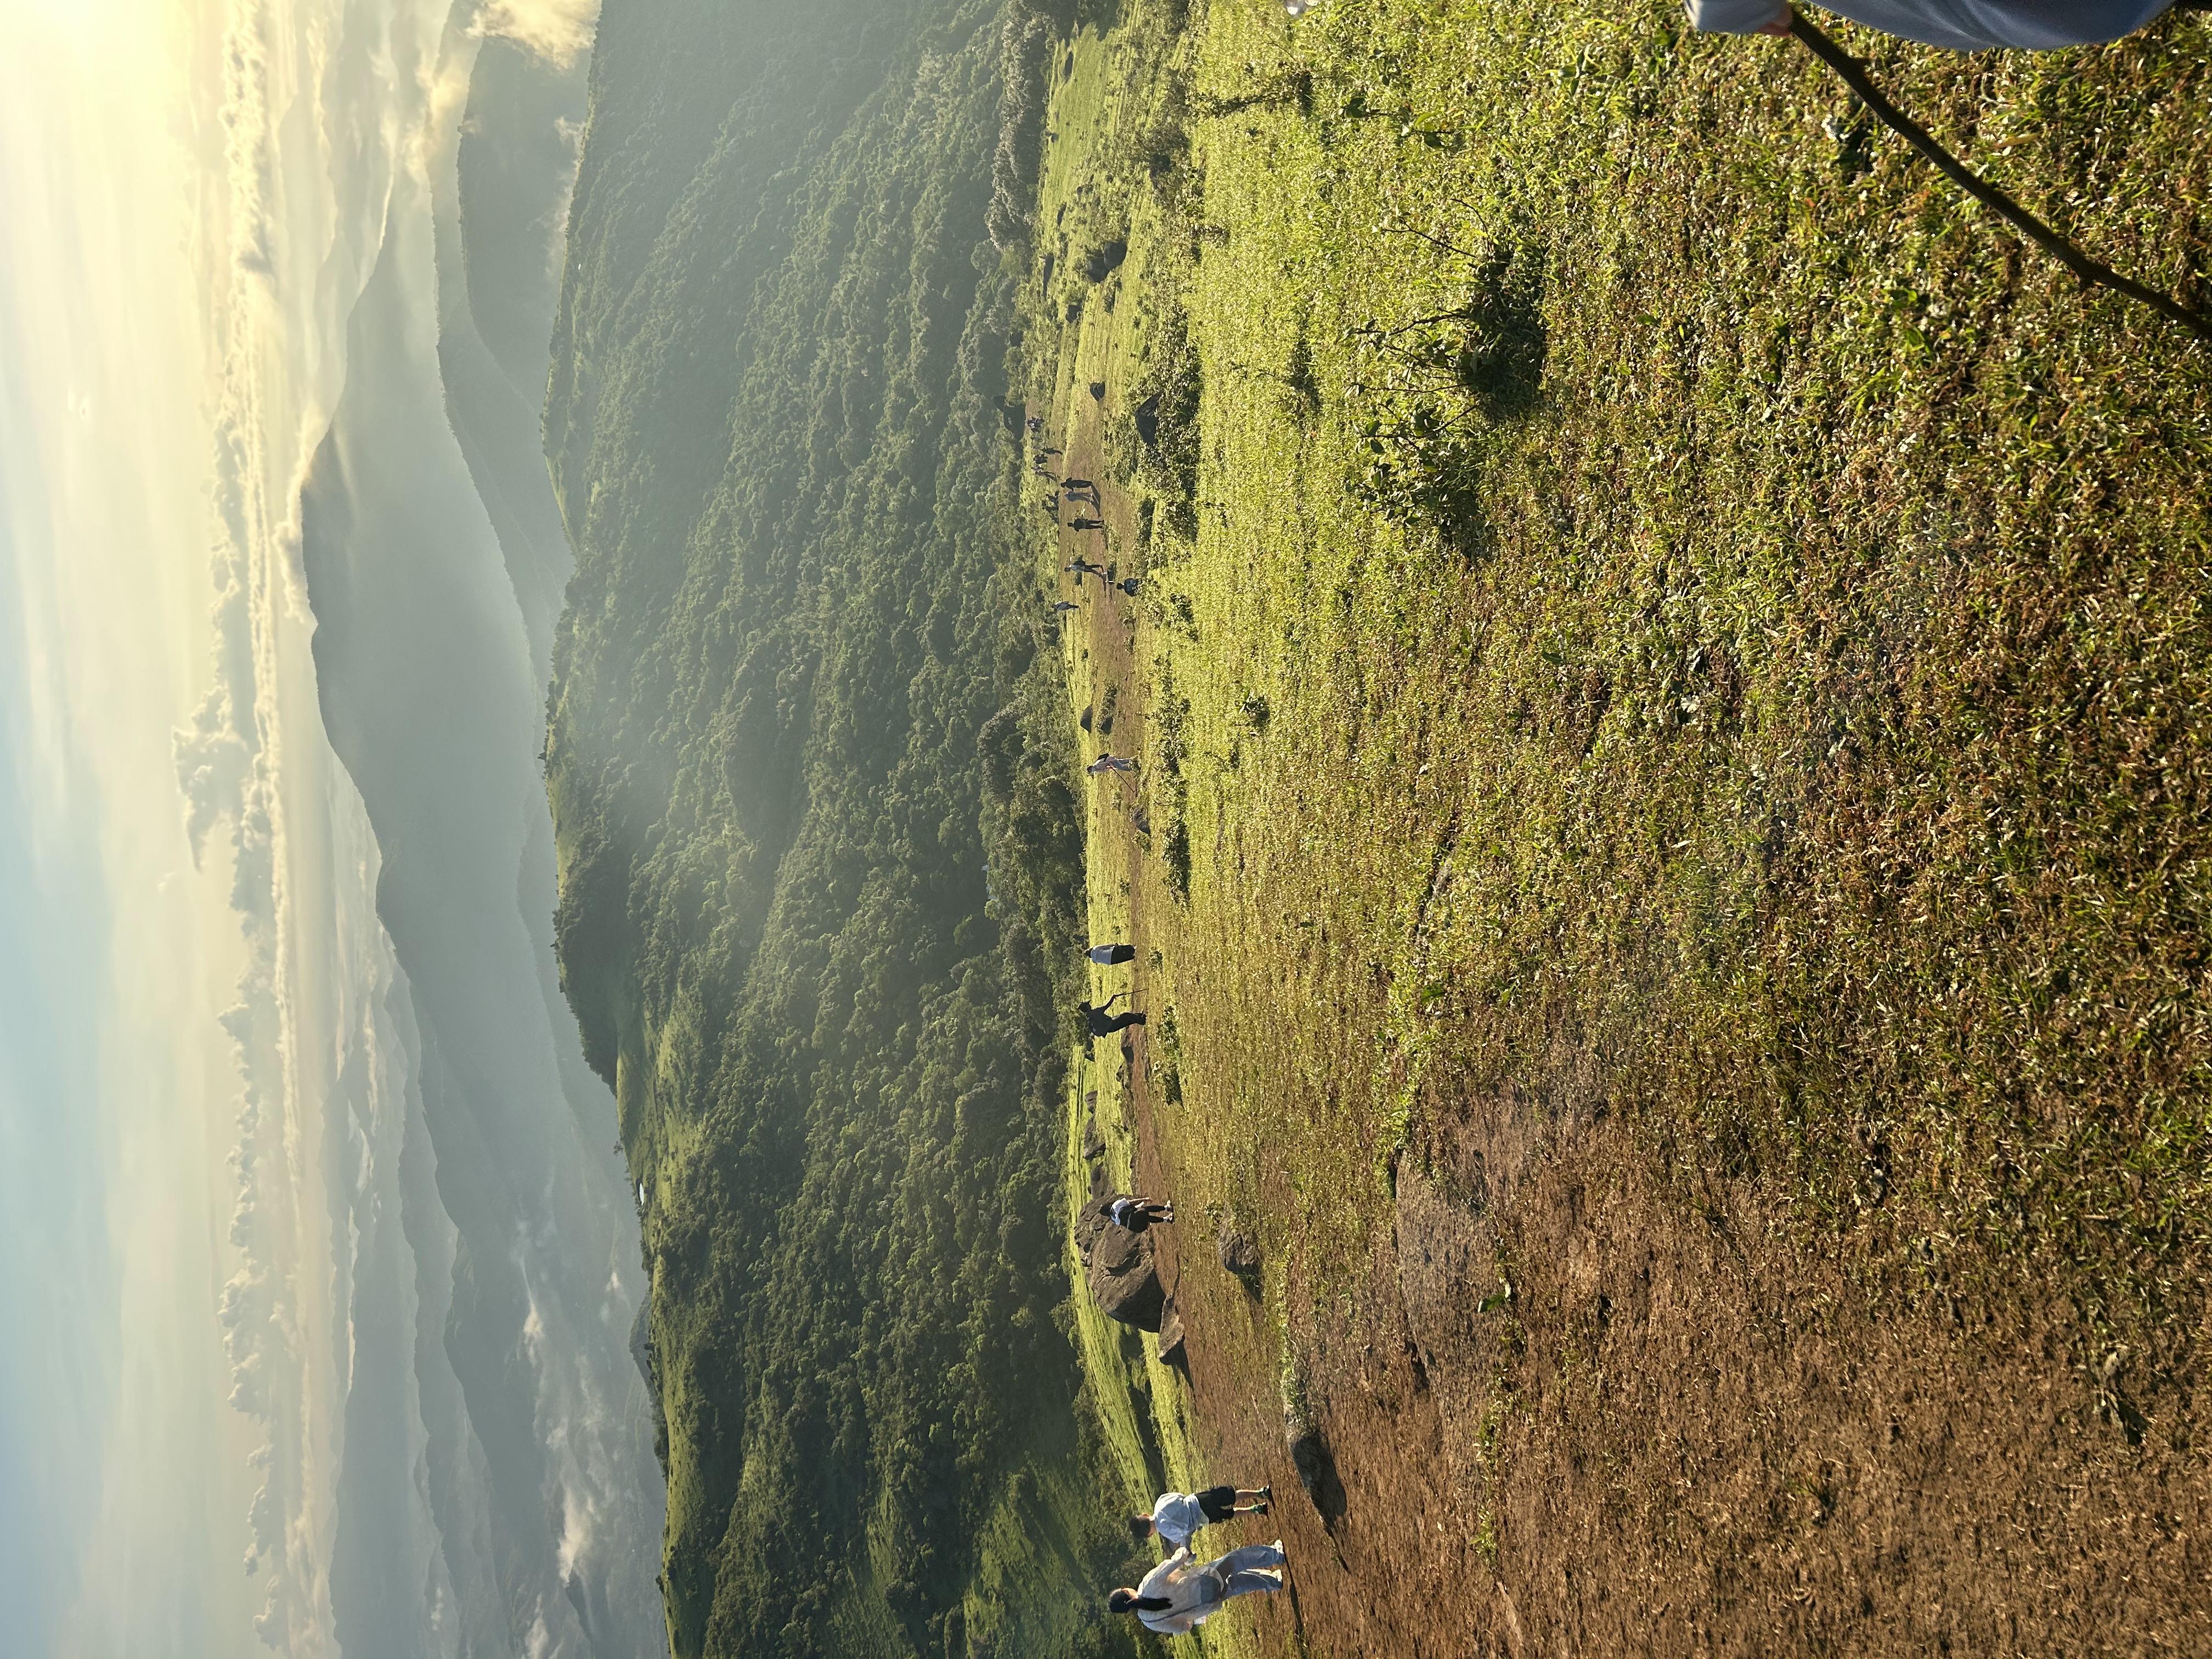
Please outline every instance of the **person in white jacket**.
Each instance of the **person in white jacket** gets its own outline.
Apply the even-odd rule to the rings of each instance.
[[[2178,0],[1823,0],[1822,9],[1877,30],[1926,44],[1965,51],[1999,48],[2049,49],[2114,40],[2134,33],[2168,9]],[[1697,30],[1738,33],[1788,34],[1790,10],[1786,0],[1686,0],[1692,26]]]
[[[1280,1589],[1286,1560],[1279,1539],[1272,1544],[1248,1546],[1200,1565],[1186,1546],[1181,1547],[1151,1571],[1136,1589],[1116,1588],[1109,1598],[1109,1611],[1135,1613],[1147,1628],[1161,1635],[1180,1635],[1205,1622],[1226,1601],[1243,1595]]]

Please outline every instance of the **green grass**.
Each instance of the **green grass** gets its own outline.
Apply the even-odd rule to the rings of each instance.
[[[1158,1360],[1157,1340],[1108,1319],[1089,1293],[1085,1273],[1070,1238],[1067,1252],[1073,1340],[1084,1370],[1089,1401],[1096,1414],[1104,1453],[1102,1462],[1118,1486],[1110,1501],[1129,1515],[1146,1511],[1162,1490],[1194,1490],[1213,1482],[1196,1447],[1190,1392],[1176,1370]],[[1107,1148],[1103,1164],[1115,1190],[1131,1190],[1134,1147],[1115,1066],[1101,1066],[1085,1054],[1072,1066],[1064,1191],[1071,1215],[1089,1196],[1089,1172],[1080,1152],[1089,1095],[1096,1091],[1097,1119]],[[1170,1644],[1235,1659],[1253,1650],[1249,1632],[1239,1620],[1223,1620]]]
[[[1929,1288],[2049,1301],[2089,1347],[2126,1338],[2169,1357],[2191,1351],[2212,1218],[2205,1151],[2212,1049],[2212,625],[2211,382],[2200,346],[2026,251],[1883,133],[1853,137],[1844,94],[1795,45],[1685,35],[1672,9],[1337,0],[1294,27],[1261,0],[1212,0],[1177,34],[1165,7],[1137,4],[1056,90],[1042,224],[1066,207],[1051,288],[1030,288],[1035,399],[1066,412],[1103,378],[1109,422],[1146,389],[1147,343],[1179,304],[1204,367],[1194,535],[1168,529],[1174,482],[1140,464],[1128,482],[1157,505],[1134,649],[1153,706],[1145,776],[1156,842],[1180,819],[1190,849],[1188,899],[1157,857],[1136,891],[1092,890],[1095,920],[1140,915],[1176,1025],[1181,1106],[1154,1103],[1179,1203],[1261,1194],[1270,1290],[1293,1322],[1355,1290],[1387,1229],[1393,1161],[1491,1097],[1627,1114],[1686,1197],[1710,1179],[1741,1182],[1856,1266],[1873,1297]],[[1852,34],[1893,94],[2024,200],[2127,272],[2204,299],[2212,27],[2170,19],[2138,40],[2094,52],[1960,58]],[[1188,160],[1159,177],[1134,164],[1181,86]],[[1069,276],[1070,255],[1122,234],[1128,261],[1099,288]],[[1080,654],[1069,665],[1079,708],[1098,690]]]
[[[1169,1480],[1153,1401],[1157,1398],[1156,1368],[1140,1334],[1107,1318],[1089,1293],[1083,1267],[1070,1240],[1068,1262],[1077,1347],[1100,1418],[1110,1468],[1120,1482],[1115,1501],[1126,1514],[1146,1508]],[[1106,1166],[1116,1190],[1128,1190],[1132,1147],[1118,1105],[1108,1097],[1112,1075],[1085,1058],[1074,1067],[1070,1098],[1066,1194],[1071,1212],[1088,1199],[1088,1169],[1080,1154],[1086,1096],[1095,1089],[1099,1094],[1098,1113],[1108,1146]]]

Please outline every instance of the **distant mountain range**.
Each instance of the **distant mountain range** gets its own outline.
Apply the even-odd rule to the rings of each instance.
[[[475,47],[455,167],[433,174],[431,211],[395,195],[373,273],[349,318],[346,388],[303,491],[302,544],[324,726],[367,809],[380,861],[375,906],[403,973],[387,1014],[404,1042],[410,1134],[392,1187],[356,1208],[354,1340],[330,1593],[337,1638],[348,1656],[433,1654],[643,1659],[665,1650],[653,1561],[663,1498],[645,1389],[628,1350],[641,1279],[630,1187],[616,1152],[613,1099],[584,1063],[551,955],[555,856],[538,757],[553,630],[571,562],[538,441],[562,228],[584,107],[584,71],[492,38]],[[426,1513],[434,1558],[428,1583],[419,1558]]]

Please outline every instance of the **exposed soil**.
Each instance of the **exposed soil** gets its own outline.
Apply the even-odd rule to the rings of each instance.
[[[2175,1423],[2194,1414],[2185,1395],[2165,1392],[2156,1427],[2131,1444],[2136,1406],[2107,1389],[2105,1409],[2061,1344],[2022,1307],[1959,1310],[1947,1298],[1875,1314],[1844,1273],[1781,1243],[1751,1208],[1723,1197],[1708,1218],[1654,1188],[1631,1135],[1605,1121],[1540,1127],[1506,1105],[1475,1114],[1453,1138],[1461,1179],[1401,1176],[1394,1259],[1377,1261],[1370,1302],[1395,1311],[1358,1345],[1322,1330],[1313,1382],[1346,1498],[1333,1528],[1305,1504],[1285,1504],[1280,1519],[1299,1569],[1298,1612],[1311,1650],[1429,1653],[2200,1653],[2212,1650],[2202,1458]],[[1224,1467],[1262,1458],[1282,1483],[1279,1419],[1242,1292],[1194,1262],[1182,1290],[1201,1419],[1218,1431]]]

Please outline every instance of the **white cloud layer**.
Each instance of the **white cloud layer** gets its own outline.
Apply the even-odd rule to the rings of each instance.
[[[356,1653],[490,1651],[532,1632],[551,1659],[611,1651],[609,1618],[655,1635],[650,1584],[658,1490],[623,1342],[635,1245],[632,1214],[596,1128],[585,1146],[554,1053],[574,1030],[548,1009],[515,900],[519,852],[501,843],[509,977],[483,1017],[507,1045],[495,1066],[472,1054],[469,1026],[426,1033],[377,902],[386,856],[325,729],[304,559],[302,491],[334,416],[369,382],[353,350],[424,394],[404,434],[439,452],[398,484],[462,491],[454,547],[508,611],[471,659],[506,653],[526,726],[543,708],[508,577],[440,404],[432,200],[449,183],[471,61],[492,35],[571,67],[590,44],[597,6],[577,0],[492,0],[463,31],[453,0],[41,0],[0,58],[0,923],[13,923],[18,890],[44,895],[28,957],[50,994],[12,997],[0,963],[0,1471],[19,1422],[66,1448],[21,1494],[0,1480],[0,1604],[39,1654],[232,1659],[246,1629],[294,1659],[338,1653],[346,1517],[384,1583],[419,1583],[423,1597],[346,1644]],[[539,1164],[514,1203],[518,1224],[473,1260],[510,1271],[527,1297],[526,1431],[544,1451],[544,1585],[511,1593],[514,1554],[447,1345],[460,1247],[426,1125],[468,1058]],[[515,776],[483,815],[514,836],[544,799],[521,727],[500,736]],[[398,1470],[372,1513],[349,1468]],[[50,1293],[44,1309],[8,1298],[9,1279]],[[401,301],[378,319],[362,297],[394,286]],[[425,1418],[461,1426],[434,1457]]]
[[[489,0],[475,27],[479,36],[511,40],[562,69],[571,68],[592,46],[599,9],[599,0]]]

